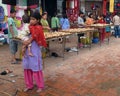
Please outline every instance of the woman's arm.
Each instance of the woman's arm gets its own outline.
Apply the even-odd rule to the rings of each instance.
[[[43,29],[47,29],[50,30],[52,29],[48,26],[43,26]]]

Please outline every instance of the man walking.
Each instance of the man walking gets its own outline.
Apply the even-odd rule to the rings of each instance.
[[[113,17],[113,21],[115,33],[115,36],[116,38],[120,37],[120,18],[118,13],[115,13],[115,16]]]

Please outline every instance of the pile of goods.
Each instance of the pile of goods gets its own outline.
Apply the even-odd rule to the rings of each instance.
[[[97,23],[99,24],[95,24],[89,25],[92,27],[103,27],[110,26],[110,24],[101,24]]]
[[[94,29],[92,28],[74,28],[74,29],[62,30],[64,32],[77,33],[82,33],[90,31],[94,31]]]
[[[46,39],[58,37],[70,35],[70,33],[60,32],[46,32],[48,33],[44,33]]]

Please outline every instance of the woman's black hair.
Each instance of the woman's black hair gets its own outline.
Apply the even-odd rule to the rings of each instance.
[[[30,16],[25,15],[22,17],[22,21],[25,23],[29,23],[30,21]]]
[[[46,13],[45,11],[42,15],[43,16],[48,14]]]
[[[91,15],[92,17],[93,13],[90,13],[88,17],[92,18]]]
[[[81,14],[84,14],[81,10],[79,13],[79,17]]]
[[[35,12],[30,16],[32,17],[38,20],[39,20],[39,24],[41,25],[40,20],[41,20],[41,16],[39,12]]]

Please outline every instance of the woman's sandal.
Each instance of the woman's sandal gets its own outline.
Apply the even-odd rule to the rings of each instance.
[[[36,92],[38,93],[42,91],[42,89],[38,89]]]

